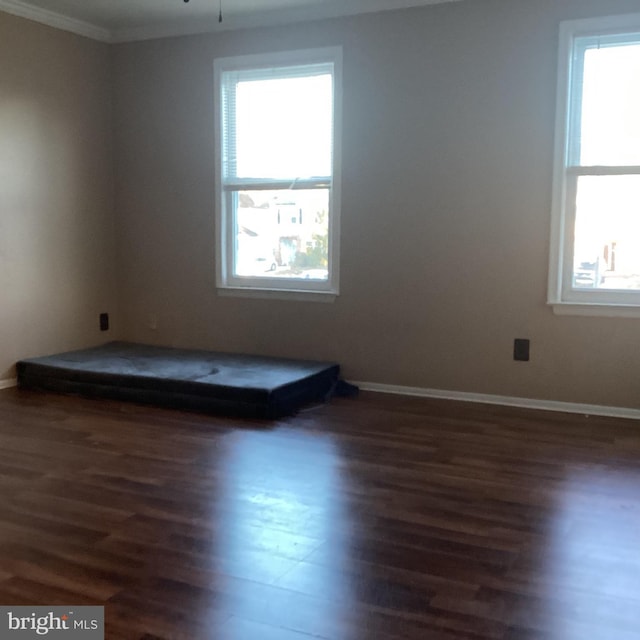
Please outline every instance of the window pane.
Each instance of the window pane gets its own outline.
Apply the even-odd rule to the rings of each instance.
[[[640,176],[635,175],[619,176],[582,176],[578,178],[576,205],[575,244],[573,280],[573,288],[625,289],[640,290]]]
[[[580,164],[584,166],[595,165],[640,165],[640,43],[586,49],[585,53],[581,119]]]
[[[260,190],[238,192],[234,193],[235,251],[234,275],[249,277],[309,279],[326,281],[328,277],[329,189],[315,189],[311,190],[264,191]]]
[[[235,106],[236,178],[285,178],[330,176],[332,157],[333,99],[332,76],[327,74],[304,77],[282,78],[238,82],[236,86]]]

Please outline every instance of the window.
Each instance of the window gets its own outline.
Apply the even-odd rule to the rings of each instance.
[[[217,158],[216,178],[217,206],[217,283],[220,290],[230,292],[270,292],[292,297],[302,293],[319,297],[338,294],[340,181],[339,160],[339,93],[341,74],[341,49],[330,48],[272,54],[218,59],[215,63],[217,122],[216,132]]]
[[[640,14],[563,23],[561,27],[555,169],[553,203],[549,301],[559,313],[598,313],[610,315],[640,315]]]

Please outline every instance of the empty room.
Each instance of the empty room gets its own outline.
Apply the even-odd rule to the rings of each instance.
[[[138,640],[640,640],[640,2],[636,0],[0,0],[0,637]]]

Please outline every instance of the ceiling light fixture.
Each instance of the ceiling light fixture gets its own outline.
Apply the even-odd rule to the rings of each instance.
[[[222,1],[222,0],[219,0],[219,11],[218,22],[221,23],[223,22]],[[187,3],[191,0],[183,0],[185,4],[186,3]]]

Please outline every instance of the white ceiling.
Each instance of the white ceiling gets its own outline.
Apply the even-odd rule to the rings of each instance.
[[[182,0],[0,0],[0,10],[44,23],[96,39],[111,42],[116,42],[256,26],[277,24],[434,4],[460,0],[222,0],[223,24],[218,24],[219,0],[191,0],[187,3]]]

